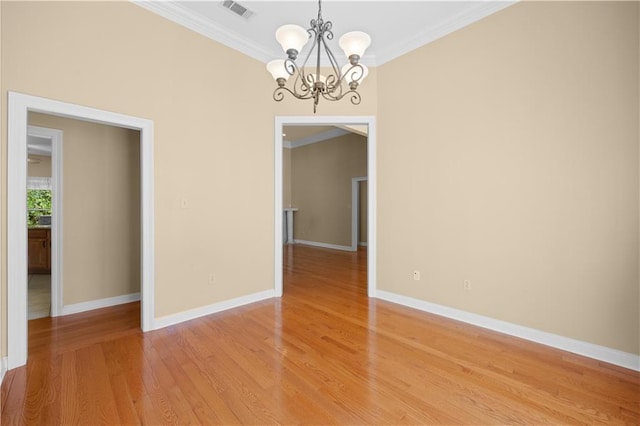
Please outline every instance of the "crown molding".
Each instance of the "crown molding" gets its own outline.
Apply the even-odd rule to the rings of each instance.
[[[377,66],[380,66],[409,52],[432,42],[486,17],[518,2],[520,0],[508,0],[506,1],[486,1],[478,2],[478,5],[466,11],[459,14],[450,20],[442,24],[427,30],[384,50],[378,50],[375,57]]]
[[[189,10],[175,1],[129,0],[134,4],[159,15],[173,22],[253,58],[266,64],[278,55],[249,39],[238,34],[217,26],[200,15]],[[459,14],[450,20],[436,27],[432,28],[383,50],[378,50],[375,55],[368,53],[362,59],[362,63],[372,67],[381,65],[449,34],[520,1],[518,0],[495,1],[494,0],[479,1],[477,6]]]
[[[176,2],[166,1],[140,0],[129,0],[133,3],[143,8],[159,15],[171,21],[240,52],[248,56],[265,63],[273,59],[274,55],[270,52],[259,45],[246,38],[240,36],[213,24],[198,14],[192,12]]]
[[[283,147],[291,149],[297,148],[303,146],[312,144],[339,137],[348,134],[353,133],[347,130],[340,128],[335,128],[327,131],[311,135],[307,137],[302,138],[295,141],[283,141]]]

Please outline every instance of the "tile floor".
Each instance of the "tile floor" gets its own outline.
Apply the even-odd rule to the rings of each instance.
[[[51,300],[51,275],[36,274],[36,275],[28,275],[28,320],[46,317],[50,316]]]

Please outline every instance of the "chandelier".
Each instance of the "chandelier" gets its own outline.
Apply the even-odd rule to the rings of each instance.
[[[298,25],[282,25],[276,32],[276,38],[288,58],[273,60],[267,64],[267,70],[271,73],[277,84],[273,94],[274,101],[283,101],[286,91],[299,100],[313,99],[315,114],[320,97],[332,101],[338,101],[348,95],[352,104],[357,105],[362,101],[357,89],[369,72],[366,66],[358,62],[371,42],[369,35],[360,31],[354,31],[344,34],[339,40],[339,45],[343,50],[349,62],[340,68],[334,55],[326,42],[333,39],[332,22],[323,20],[321,0],[318,0],[318,17],[310,21],[310,28],[306,30]],[[310,39],[313,39],[313,43],[300,67],[296,62],[297,57]],[[321,74],[321,53],[323,49],[331,68],[328,75]],[[315,64],[311,69],[305,69],[313,53]],[[291,88],[286,86],[287,80],[294,75]]]

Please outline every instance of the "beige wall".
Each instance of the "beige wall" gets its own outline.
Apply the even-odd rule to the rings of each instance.
[[[351,246],[351,178],[367,176],[367,138],[356,134],[350,134],[312,144],[302,146],[291,150],[291,183],[292,204],[300,210],[295,215],[294,239],[344,246]]]
[[[140,290],[140,132],[132,130],[41,114],[29,113],[29,124],[63,130],[63,269],[64,301],[65,305],[136,293]]]
[[[639,272],[638,169],[638,5],[634,3],[537,3],[521,3],[372,71],[362,87],[363,104],[320,103],[318,115],[378,115],[378,284],[382,289],[638,354],[638,276]],[[162,316],[273,288],[273,115],[312,115],[312,105],[290,99],[275,104],[270,96],[275,85],[262,64],[127,2],[0,2],[2,24],[1,53],[1,111],[5,112],[7,91],[11,90],[146,118],[154,121],[156,297],[156,316]],[[1,354],[6,356],[6,114],[2,114],[0,265]],[[420,268],[423,279],[416,285],[409,272]],[[473,291],[462,292],[462,279],[472,279]],[[181,198],[188,198],[190,209],[180,209]],[[409,90],[398,89],[400,81],[410,81]],[[210,272],[216,274],[216,285],[207,284]]]
[[[380,289],[632,353],[639,353],[638,207],[639,203],[638,156],[639,83],[638,78],[638,2],[527,2],[518,4],[378,68],[379,136],[378,284]],[[410,90],[398,90],[397,81],[415,81]],[[422,281],[412,281],[411,270],[422,271]],[[470,291],[463,290],[463,279],[473,283]]]
[[[50,156],[33,155],[29,154],[29,159],[35,160],[31,162],[28,162],[27,169],[27,176],[38,177],[51,177],[52,169],[51,160]]]
[[[155,215],[155,315],[160,317],[273,288],[274,176],[274,115],[313,115],[312,104],[291,99],[275,104],[271,94],[276,85],[263,64],[128,2],[0,2],[2,10],[2,109],[6,108],[7,90],[15,91],[150,119],[154,121]],[[373,69],[362,87],[362,105],[354,107],[346,101],[331,103],[321,101],[318,113],[328,115],[374,115],[376,111],[376,73]],[[6,301],[6,240],[3,236],[1,243],[1,298]],[[6,235],[6,180],[2,175],[2,226],[0,233]],[[6,168],[7,136],[3,130],[0,148],[1,168]],[[6,354],[6,303],[2,307],[2,354]],[[188,199],[189,209],[180,209],[182,199]],[[209,285],[208,276],[215,274],[216,285]],[[2,115],[2,129],[6,128],[6,117]]]

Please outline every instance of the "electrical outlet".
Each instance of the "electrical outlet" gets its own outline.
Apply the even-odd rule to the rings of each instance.
[[[215,277],[213,273],[209,275],[208,281],[209,285],[214,285],[215,283]]]
[[[464,280],[463,284],[463,288],[466,290],[471,290],[471,281],[469,280]]]
[[[414,270],[413,273],[413,279],[417,281],[420,280],[420,271],[416,270]]]

